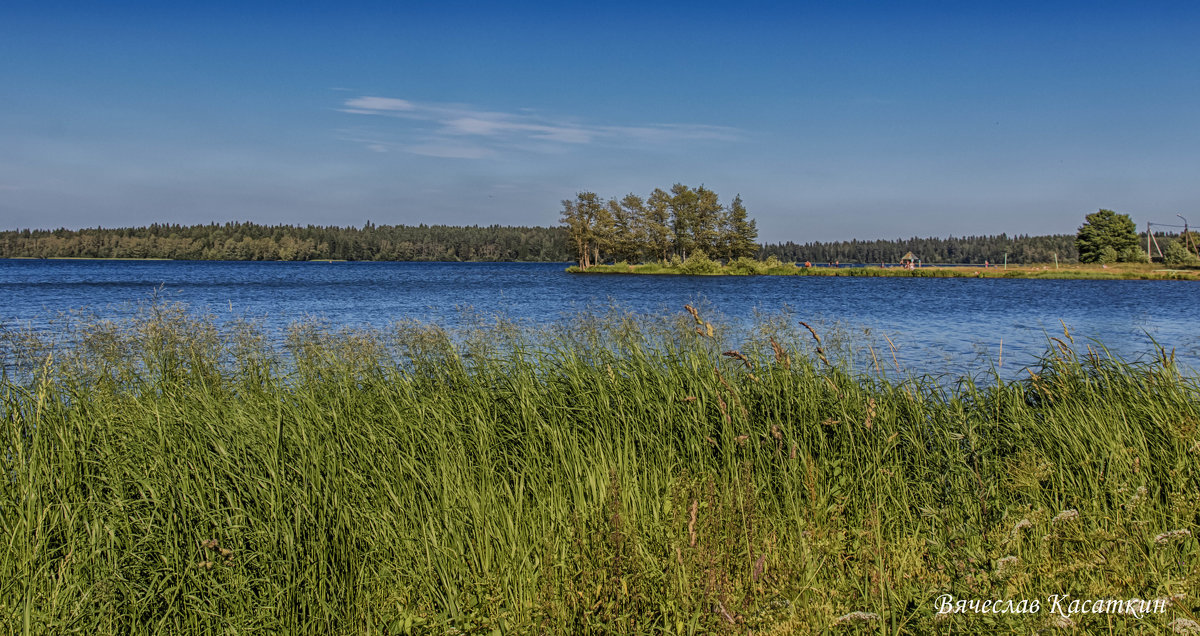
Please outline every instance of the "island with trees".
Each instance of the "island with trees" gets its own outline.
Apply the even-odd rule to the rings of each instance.
[[[676,183],[669,192],[657,187],[646,199],[632,193],[620,198],[603,199],[588,190],[562,202],[561,220],[577,263],[566,270],[572,273],[611,274],[888,276],[930,277],[1159,278],[1195,278],[1197,272],[1186,269],[1154,269],[1149,254],[1140,248],[1141,239],[1130,216],[1103,209],[1088,215],[1076,235],[1020,236],[1010,238],[1006,235],[980,237],[797,244],[757,245],[757,224],[749,215],[739,194],[725,207],[713,190]],[[1193,252],[1194,239],[1186,232],[1174,239],[1163,237],[1169,248],[1159,261],[1171,267],[1196,268],[1200,261]],[[966,267],[922,267],[918,265],[962,264]]]

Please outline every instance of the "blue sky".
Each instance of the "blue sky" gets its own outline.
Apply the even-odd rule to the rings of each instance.
[[[553,3],[377,3],[338,7],[317,3],[29,3],[21,0],[0,4],[0,228],[112,226],[240,220],[302,224],[423,223],[548,225],[556,223],[561,200],[583,189],[618,197],[680,182],[713,188],[727,201],[740,192],[765,241],[1073,232],[1088,212],[1104,207],[1131,214],[1139,224],[1200,214],[1200,11],[1194,3],[968,3],[962,2],[714,3],[606,3],[580,8]]]

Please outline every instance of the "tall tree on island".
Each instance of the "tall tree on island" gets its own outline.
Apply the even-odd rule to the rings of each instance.
[[[601,264],[601,254],[607,255],[612,251],[615,240],[615,229],[613,216],[608,205],[597,198],[594,202],[590,200],[584,206],[591,221],[593,254],[593,264]]]
[[[646,242],[643,226],[646,215],[646,208],[644,200],[631,192],[619,201],[614,199],[609,202],[609,211],[612,218],[613,228],[612,252],[614,260],[639,262]]]
[[[589,252],[586,240],[587,230],[576,201],[565,198],[562,202],[563,209],[560,216],[560,221],[566,228],[576,256],[579,268],[586,269],[590,265],[588,256]]]
[[[724,217],[724,241],[729,259],[755,256],[758,250],[756,221],[748,218],[748,214],[739,193],[731,203],[727,213]]]
[[[710,255],[720,255],[720,228],[723,211],[718,194],[702,185],[695,189],[696,197],[695,216],[692,230],[697,249],[703,250]]]
[[[686,259],[689,252],[696,247],[695,230],[697,219],[697,210],[698,198],[696,192],[689,187],[680,183],[675,183],[671,189],[670,207],[672,218],[672,231],[674,238],[674,249],[681,257]]]
[[[666,261],[672,248],[673,238],[671,212],[671,196],[660,188],[655,188],[647,200],[644,220],[642,224],[645,238],[647,255],[661,261]]]
[[[562,201],[563,207],[560,220],[566,225],[571,242],[574,246],[580,268],[586,269],[599,259],[600,243],[607,239],[608,228],[604,218],[609,218],[604,206],[597,195],[591,192],[579,192],[575,200],[566,199]]]

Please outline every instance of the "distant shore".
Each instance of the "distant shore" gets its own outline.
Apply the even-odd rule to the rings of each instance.
[[[60,256],[42,257],[20,256],[11,256],[7,260],[91,260],[114,261],[170,261],[175,259],[166,258],[144,257],[74,257]]]
[[[568,267],[566,271],[573,274],[743,276],[751,275],[798,276],[960,278],[1064,279],[1105,280],[1200,280],[1200,268],[1172,268],[1159,264],[1074,264],[994,265],[987,266],[967,265],[923,266],[908,270],[900,265],[876,266],[863,266],[816,264],[810,266],[782,263],[749,265],[741,264],[720,265],[700,271],[690,271],[684,266],[650,263],[635,265],[624,264],[606,265],[595,265],[585,269],[576,266]]]

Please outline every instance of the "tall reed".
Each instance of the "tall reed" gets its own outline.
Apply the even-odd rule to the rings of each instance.
[[[596,313],[536,331],[486,317],[461,334],[414,322],[371,331],[301,323],[279,345],[254,322],[219,324],[176,305],[154,304],[129,320],[105,321],[80,317],[55,333],[3,333],[0,524],[0,620],[11,633],[798,633],[844,629],[899,633],[1034,631],[1048,625],[1049,614],[937,617],[933,599],[946,592],[960,598],[1175,597],[1167,615],[1076,617],[1084,629],[1157,632],[1174,619],[1195,619],[1200,583],[1196,537],[1200,518],[1200,422],[1196,378],[1180,373],[1166,351],[1138,362],[1122,361],[1099,348],[1052,341],[1042,362],[1017,381],[966,378],[950,382],[857,374],[813,346],[817,328],[764,319],[746,340],[725,330],[706,308],[667,317]]]

